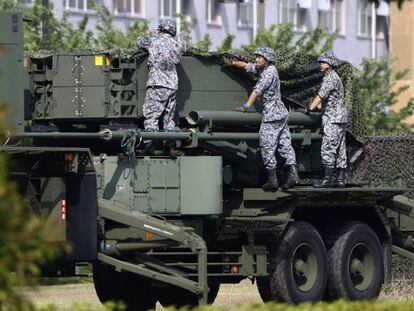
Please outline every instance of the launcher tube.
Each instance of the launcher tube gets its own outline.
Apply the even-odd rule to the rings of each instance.
[[[191,125],[195,125],[207,123],[211,122],[214,124],[237,124],[241,125],[252,124],[260,124],[262,119],[262,115],[258,113],[251,113],[249,112],[243,113],[235,111],[190,111],[186,117],[187,122]],[[315,126],[319,126],[321,121],[319,113],[313,113],[307,114],[300,112],[289,112],[289,124],[292,125]]]

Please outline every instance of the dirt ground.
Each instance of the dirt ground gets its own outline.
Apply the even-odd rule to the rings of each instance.
[[[91,307],[100,305],[100,303],[95,293],[93,283],[85,283],[83,284],[55,285],[45,286],[41,286],[36,290],[26,289],[22,289],[24,294],[37,305],[47,304],[51,303],[63,310],[71,310],[70,306],[77,302],[86,303],[91,305]],[[246,279],[239,284],[233,285],[225,284],[221,285],[220,290],[214,304],[216,306],[220,306],[236,310],[238,305],[248,302],[262,302],[256,286]],[[385,287],[379,298],[381,300],[414,300],[414,280],[407,280],[403,281],[395,281],[390,285]],[[163,310],[161,305],[157,303],[157,310]]]
[[[37,305],[48,304],[53,304],[63,309],[69,310],[72,304],[78,302],[90,304],[92,306],[98,306],[100,303],[95,293],[93,283],[86,283],[82,284],[55,285],[45,286],[41,286],[36,290],[26,289],[22,289],[23,293],[27,297]],[[261,302],[261,299],[257,290],[256,285],[252,285],[250,281],[246,280],[234,285],[225,284],[221,285],[220,290],[214,304],[216,306],[236,305],[246,302]],[[162,306],[158,302],[157,306],[157,310],[163,310]]]
[[[76,302],[86,303],[91,305],[91,307],[100,305],[99,301],[92,283],[86,283],[82,284],[54,285],[40,286],[35,290],[24,288],[22,288],[22,293],[37,305],[48,304],[53,304],[63,310],[71,310],[70,306]],[[234,306],[246,302],[261,302],[260,296],[255,284],[254,286],[251,282],[246,280],[234,285],[224,284],[220,286],[220,290],[214,303],[215,306]],[[157,302],[157,310],[163,310],[163,307]]]

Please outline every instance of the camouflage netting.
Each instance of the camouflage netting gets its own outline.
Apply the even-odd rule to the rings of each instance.
[[[68,51],[41,50],[28,53],[26,55],[32,58],[38,59],[48,57],[55,55],[61,55],[84,56],[88,56],[100,54],[108,54],[112,57],[110,58],[114,58],[121,57],[119,58],[143,57],[147,55],[146,51],[142,51],[134,49],[113,49],[107,50],[91,49],[87,49],[89,50]]]
[[[381,137],[375,137],[365,144],[363,156],[361,160],[357,162],[353,168],[350,180],[357,184],[366,184],[373,187],[405,187],[414,188],[414,135],[406,134],[394,134]],[[413,198],[413,192],[408,195]]]

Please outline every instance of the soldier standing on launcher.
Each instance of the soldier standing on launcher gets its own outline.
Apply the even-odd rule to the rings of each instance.
[[[276,149],[285,160],[285,165],[288,168],[289,176],[281,188],[285,190],[299,183],[298,171],[296,163],[296,157],[291,142],[290,132],[288,126],[288,112],[281,99],[280,86],[280,82],[277,70],[273,63],[275,56],[274,50],[267,46],[262,46],[255,51],[256,59],[256,64],[239,61],[233,61],[232,65],[238,68],[244,68],[247,72],[260,76],[248,100],[241,109],[243,112],[255,103],[257,97],[261,97],[263,108],[263,116],[259,134],[261,151],[264,164],[268,172],[268,180],[263,186],[264,191],[274,191],[278,189],[278,183],[276,171],[277,164],[275,155]]]
[[[148,60],[149,74],[146,93],[143,106],[144,124],[145,131],[158,131],[160,118],[162,117],[164,131],[175,131],[175,120],[176,100],[178,85],[178,78],[176,70],[176,65],[180,63],[182,55],[187,51],[189,47],[187,43],[175,39],[176,33],[176,22],[172,19],[163,19],[157,29],[158,35],[154,36],[148,36],[137,39],[137,49],[141,48],[147,50],[149,54]],[[169,141],[164,141],[164,150],[167,155],[174,156],[181,154],[174,150],[175,146],[175,142]],[[154,145],[152,141],[146,141],[145,146],[145,154],[154,154]]]
[[[333,52],[326,52],[319,57],[317,61],[320,63],[320,69],[325,75],[320,89],[316,97],[310,106],[310,110],[317,108],[322,108],[323,113],[322,118],[323,134],[322,139],[321,158],[324,175],[320,183],[313,185],[318,188],[333,187],[333,173],[336,166],[337,174],[336,186],[342,188],[346,186],[346,170],[347,166],[346,145],[346,134],[348,118],[347,109],[344,102],[344,89],[342,81],[334,69],[338,64],[337,58]]]

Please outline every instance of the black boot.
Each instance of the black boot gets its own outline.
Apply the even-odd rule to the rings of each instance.
[[[180,150],[177,150],[175,149],[176,145],[174,141],[170,141],[166,140],[164,142],[164,155],[168,156],[173,157],[183,156],[184,154],[185,153]]]
[[[144,154],[145,155],[150,156],[154,155],[155,151],[155,147],[153,141],[147,141],[146,143],[145,141]]]
[[[338,168],[337,175],[336,184],[335,182],[336,187],[341,188],[345,188],[346,186],[346,168]]]
[[[262,187],[264,191],[276,191],[278,188],[279,187],[277,178],[276,169],[273,169],[268,171],[268,179],[267,181]]]
[[[294,165],[289,165],[288,168],[288,172],[289,174],[286,181],[285,182],[282,186],[282,190],[286,190],[295,185],[299,183],[298,169],[296,164]]]
[[[332,174],[333,176],[333,168],[324,167],[324,174],[323,178],[319,183],[314,185],[315,188],[328,188],[333,187]]]

